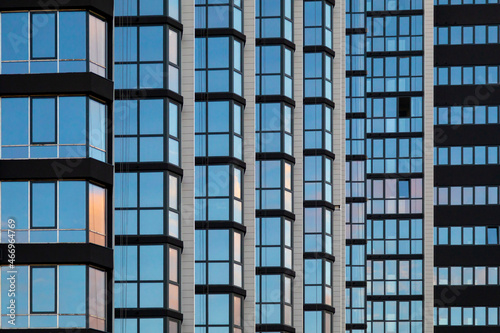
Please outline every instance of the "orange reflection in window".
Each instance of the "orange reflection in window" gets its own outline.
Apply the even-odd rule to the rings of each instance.
[[[89,328],[91,328],[102,331],[106,331],[106,273],[102,271],[93,268],[89,268]]]
[[[105,208],[106,198],[105,199],[106,192],[103,188],[90,184],[89,189],[89,242],[103,246],[106,246],[106,220],[105,216],[106,212],[106,206]]]

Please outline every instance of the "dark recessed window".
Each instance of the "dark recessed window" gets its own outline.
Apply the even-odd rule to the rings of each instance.
[[[411,116],[411,98],[409,97],[399,97],[398,102],[398,116],[401,118],[407,118]]]

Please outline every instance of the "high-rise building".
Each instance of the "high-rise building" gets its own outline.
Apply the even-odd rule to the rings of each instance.
[[[330,0],[20,0],[0,2],[0,266],[0,330],[55,332],[164,333],[334,333],[498,332],[500,303],[495,297],[499,282],[497,208],[499,204],[499,86],[500,4],[495,0],[352,0],[346,2]]]

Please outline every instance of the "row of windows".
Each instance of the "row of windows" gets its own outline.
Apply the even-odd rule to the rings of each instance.
[[[257,0],[255,3],[256,9],[255,13],[256,17],[256,38],[284,38],[293,42],[293,27],[292,0],[265,1],[263,0]]]
[[[168,162],[176,165],[180,165],[180,135],[179,131],[180,125],[179,119],[180,111],[179,105],[165,99],[119,100],[115,101],[115,116],[114,120],[115,124],[115,162]]]
[[[418,91],[422,90],[423,75],[422,56],[413,56],[409,57],[391,57],[367,58],[367,79],[366,92],[391,92]]]
[[[333,254],[333,237],[332,233],[333,223],[333,212],[326,208],[304,208],[304,252],[322,252],[330,254]]]
[[[285,275],[256,275],[255,285],[256,289],[255,297],[256,307],[256,324],[282,324],[292,326],[292,278]]]
[[[434,187],[434,205],[498,205],[499,203],[498,196],[499,186],[485,187],[487,186],[471,186],[467,187],[456,186],[452,187]]]
[[[179,321],[163,317],[163,318],[116,318],[114,322],[114,329],[116,333],[143,333],[152,332],[175,333],[179,333],[181,325]]]
[[[434,267],[434,285],[498,285],[499,277],[499,267]]]
[[[195,284],[207,285],[231,285],[243,287],[242,245],[242,234],[238,232],[230,230],[196,230],[195,235]]]
[[[367,214],[402,214],[415,213],[417,214],[422,212],[422,178],[416,178],[414,179],[373,179],[367,181],[367,196],[370,200],[367,204]]]
[[[129,0],[125,1],[115,1],[115,16],[136,16],[165,15],[169,16],[174,19],[179,20],[180,14],[179,0]]]
[[[282,209],[293,212],[292,174],[293,169],[291,164],[282,160],[268,160],[264,161],[256,161],[256,209]]]
[[[422,15],[414,16],[400,16],[370,17],[367,18],[367,43],[366,47],[368,52],[401,51],[421,51],[423,47],[423,19]]]
[[[106,161],[107,139],[107,110],[106,105],[87,97],[22,97],[18,98],[1,98],[2,140],[2,158],[51,158],[90,157],[102,161]]]
[[[49,73],[80,72],[92,72],[104,77],[108,77],[107,62],[107,23],[99,18],[84,11],[66,11],[62,12],[43,11],[0,13],[1,23],[1,74]]]
[[[422,103],[422,97],[388,97],[384,98],[371,98],[367,99],[366,110],[368,119],[366,129],[367,133],[386,133],[409,132],[422,132],[422,116],[423,112]]]
[[[228,156],[235,157],[241,160],[243,159],[242,105],[229,101],[210,101],[208,102],[195,102],[195,156]]]
[[[332,281],[333,271],[333,265],[331,261],[324,259],[304,259],[304,304],[324,304],[333,306],[333,285]]]
[[[195,333],[210,332],[227,332],[242,333],[243,317],[243,301],[242,297],[230,294],[211,294],[207,295],[203,294],[197,294],[195,297]]]
[[[103,246],[107,245],[106,238],[106,189],[85,181],[48,181],[46,182],[1,182],[1,197],[2,243],[8,243],[8,219],[14,219],[16,227],[16,243],[89,242]]]
[[[385,220],[367,220],[367,233],[368,247],[367,254],[379,255],[410,254],[422,254],[423,226],[422,219],[402,220],[389,219]]]
[[[478,106],[462,106],[440,107],[434,107],[434,125],[449,125],[472,124],[499,124],[499,106]]]
[[[241,0],[228,1],[210,1],[196,0],[195,24],[195,28],[199,29],[226,28],[232,28],[240,32],[243,32],[242,23],[242,7]]]
[[[477,26],[462,26],[440,27],[434,27],[434,45],[450,45],[473,44],[499,44],[499,26],[475,25]]]
[[[497,4],[499,0],[434,0],[434,5],[455,5],[480,4]]]
[[[200,93],[223,92],[232,92],[241,96],[243,87],[242,70],[242,54],[243,45],[239,40],[232,37],[209,37],[207,38],[201,37],[195,39],[195,91]]]
[[[495,164],[499,164],[499,160],[498,156],[500,147],[496,146],[493,147],[489,146],[460,147],[434,147],[434,165],[476,165]]]
[[[477,226],[473,227],[458,226],[454,227],[434,227],[434,245],[499,245],[499,227],[491,226]]]
[[[367,0],[367,11],[378,11],[401,10],[418,10],[423,9],[422,0],[398,0],[400,1],[394,0]]]
[[[293,155],[292,131],[293,126],[292,109],[293,108],[283,103],[258,103],[255,105],[256,137],[256,152],[283,152],[290,155]]]
[[[304,97],[324,97],[328,99],[332,99],[333,89],[333,58],[331,55],[324,53],[304,53]]]
[[[256,95],[284,95],[290,98],[293,98],[293,51],[285,46],[275,45],[271,46],[257,46],[256,51]]]
[[[242,223],[242,175],[243,171],[241,169],[231,165],[198,165],[195,171],[195,220],[200,221],[233,221],[238,223]]]
[[[180,63],[179,47],[180,43],[180,33],[166,25],[161,26],[121,27],[115,27],[115,89],[136,89],[167,88],[178,93],[180,89],[179,69]]]
[[[365,316],[366,306],[366,291],[364,287],[354,287],[350,288],[345,288],[346,319],[346,324],[364,324],[366,315]]]
[[[321,45],[332,48],[333,38],[333,20],[332,18],[333,6],[325,1],[306,1],[304,4],[304,45]]]
[[[106,331],[107,319],[107,284],[105,272],[88,266],[80,265],[61,265],[59,266],[16,266],[17,272],[13,274],[10,267],[4,265],[1,269],[1,288],[2,292],[1,327],[6,329],[19,328],[81,328],[94,329],[100,331]],[[10,311],[9,307],[11,300],[15,300],[15,327],[10,322]],[[9,278],[15,274],[15,299],[10,294],[9,287],[11,283]]]
[[[256,237],[255,242],[256,250],[255,265],[258,267],[284,267],[289,269],[293,269],[292,260],[293,262],[292,253],[292,221],[284,218],[275,217],[271,218],[256,218]]]
[[[332,116],[333,112],[332,108],[323,104],[318,104],[314,105],[308,104],[304,106],[304,149],[325,149],[332,152],[333,132],[333,120]]]
[[[180,198],[179,187],[180,181],[178,176],[164,172],[142,172],[138,173],[115,173],[115,233],[118,235],[168,235],[179,239],[180,228],[179,224]]]
[[[475,307],[456,307],[434,308],[434,325],[437,326],[498,326],[499,324],[498,318],[499,312],[499,307],[485,307],[477,306]]]
[[[422,152],[423,138],[413,138],[403,139],[389,138],[387,139],[367,139],[367,155],[368,159],[367,164],[367,173],[399,173],[422,172]]]
[[[434,85],[450,85],[495,84],[499,83],[498,77],[500,66],[453,66],[449,67],[434,67]]]
[[[422,295],[423,291],[423,277],[422,260],[375,260],[373,261],[367,260],[367,294],[376,296],[387,295]]]
[[[115,297],[114,302],[115,308],[167,308],[179,311],[180,307],[180,250],[174,247],[163,245],[135,245],[131,246],[115,246],[115,274],[114,293]]]

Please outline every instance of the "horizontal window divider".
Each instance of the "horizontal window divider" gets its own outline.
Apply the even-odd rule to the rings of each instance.
[[[367,32],[367,28],[346,28],[346,33],[347,35],[358,34],[366,34]]]
[[[295,214],[288,211],[279,209],[275,209],[269,210],[262,209],[260,210],[256,210],[256,217],[285,217],[295,221]]]
[[[246,163],[243,161],[239,159],[234,157],[218,156],[206,156],[208,157],[202,156],[204,157],[195,157],[195,165],[223,165],[232,164],[240,167],[244,170],[246,170]]]
[[[480,125],[466,124],[464,125],[438,125],[434,126],[435,137],[434,144],[435,147],[441,147],[469,145],[472,143],[477,146],[486,145],[496,145],[500,144],[500,138],[498,134],[500,131],[500,124],[490,124]]]
[[[305,260],[306,259],[325,259],[335,262],[335,256],[327,253],[321,252],[304,252],[303,256]]]
[[[346,203],[365,203],[369,200],[365,197],[346,197]]]
[[[110,103],[113,101],[113,82],[94,73],[88,72],[83,73],[57,73],[35,74],[16,74],[0,75],[1,96],[19,96],[42,95],[85,95],[92,96]]]
[[[375,174],[369,173],[366,176],[367,179],[399,179],[403,178],[405,179],[422,178],[424,177],[423,173],[379,173]]]
[[[240,287],[228,285],[195,285],[195,294],[227,294],[231,293],[232,294],[236,294],[245,298],[247,294],[246,290]]]
[[[332,306],[324,304],[304,304],[304,311],[325,311],[335,314],[335,308]]]
[[[257,95],[256,98],[256,103],[276,103],[283,102],[293,107],[297,106],[296,105],[295,101],[292,99],[283,95]]]
[[[367,70],[346,70],[346,77],[366,76],[367,76]]]
[[[183,241],[168,235],[138,235],[140,236],[134,235],[115,235],[115,245],[118,246],[127,245],[125,246],[132,245],[155,244],[166,244],[173,245],[182,249],[183,249]]]
[[[284,45],[294,51],[296,50],[296,44],[291,41],[285,38],[256,38],[256,46],[280,45]]]
[[[367,301],[412,301],[423,300],[425,296],[421,295],[389,295],[379,296],[367,295]]]
[[[166,162],[120,162],[115,164],[116,171],[117,173],[122,172],[145,171],[169,171],[174,173],[182,177],[183,175],[183,169],[173,164]]]
[[[246,99],[234,93],[224,92],[220,93],[195,93],[195,101],[199,102],[208,101],[230,100],[233,100],[243,105],[244,107],[246,104]]]
[[[259,152],[261,153],[256,153],[256,160],[260,161],[271,160],[284,160],[289,162],[293,164],[296,162],[295,157],[292,156],[288,154],[279,152],[271,152],[267,153]]]
[[[500,9],[498,4],[488,4],[474,5],[460,5],[438,6],[434,6],[434,26],[465,25],[479,25],[500,23]]]
[[[176,20],[168,16],[160,15],[156,15],[152,16],[125,16],[115,17],[115,27],[128,27],[132,25],[139,25],[143,26],[152,25],[161,25],[166,24],[182,32],[183,30],[183,24]]]
[[[346,161],[363,161],[367,160],[367,156],[365,155],[346,155]]]
[[[287,325],[281,324],[256,324],[255,327],[255,331],[258,332],[281,332],[279,333],[285,332],[290,333],[294,333],[296,332],[295,328]]]
[[[444,245],[434,245],[434,266],[498,266],[498,259],[500,256],[500,246],[496,245],[466,246]]]
[[[306,156],[315,156],[324,155],[331,158],[333,160],[335,160],[336,156],[334,153],[328,150],[324,149],[304,149],[303,151],[303,155]]]
[[[306,208],[310,208],[325,207],[333,211],[335,211],[335,205],[329,202],[322,200],[305,200],[303,203],[303,207]]]
[[[497,295],[500,291],[500,285],[434,285],[434,291],[435,299],[442,299],[447,296],[450,297],[456,296],[451,303],[439,304],[439,307],[454,307],[461,306],[465,307],[482,306],[491,306],[498,307],[498,301],[497,297],[492,297],[493,295]]]
[[[243,232],[245,235],[247,230],[246,226],[236,222],[226,221],[208,221],[210,222],[202,221],[195,221],[195,229],[198,230],[207,230],[228,229],[234,229]]]
[[[309,46],[304,46],[303,48],[303,52],[306,53],[312,53],[323,52],[328,54],[334,58],[335,58],[335,51],[328,47],[323,45],[311,45]]]
[[[143,308],[139,309],[121,308],[115,308],[115,318],[147,318],[162,317],[166,317],[182,321],[183,319],[183,314],[177,311],[172,310],[163,308],[151,308],[147,309]]]
[[[366,138],[414,138],[419,138],[423,137],[423,132],[398,132],[394,133],[368,133],[366,134]]]
[[[367,244],[367,240],[365,239],[346,239],[346,245],[362,245]]]
[[[368,52],[366,53],[366,57],[386,57],[384,56],[390,57],[399,56],[403,57],[410,56],[423,56],[425,52],[421,51],[379,51],[377,52]]]
[[[168,89],[115,89],[115,100],[135,100],[147,98],[158,98],[165,97],[169,98],[182,105],[184,100],[183,96]]]
[[[80,264],[91,265],[109,272],[113,269],[113,249],[90,243],[35,243],[24,244],[16,243],[16,265],[28,265],[53,264],[57,265]],[[8,260],[8,244],[0,244],[0,265],[9,265]]]
[[[449,165],[445,166],[434,166],[434,186],[484,186],[500,185],[500,180],[498,176],[500,173],[500,165]]]
[[[28,179],[36,181],[39,180],[68,180],[75,179],[80,180],[82,179],[94,181],[111,189],[113,184],[113,165],[90,158],[59,158],[57,159],[26,159],[0,160],[0,181],[17,180],[24,180]],[[27,172],[18,172],[21,170],[30,170]]]
[[[409,91],[405,91],[403,92],[368,92],[367,95],[368,98],[373,97],[423,97],[424,94],[423,91],[412,91],[414,92]]]
[[[195,30],[195,37],[214,37],[231,36],[235,37],[239,39],[245,44],[246,42],[246,35],[245,35],[237,30],[232,28],[198,28],[196,29]]]
[[[51,10],[78,9],[91,10],[105,17],[109,20],[113,17],[114,4],[113,0],[101,0],[97,1],[93,0],[77,0],[65,1],[61,0],[51,1],[27,0],[18,0],[14,1],[3,1],[0,5],[0,11],[10,11],[33,10]]]
[[[498,58],[497,56],[500,52],[500,44],[469,44],[463,45],[434,45],[434,66],[460,66],[483,65],[498,65]]]
[[[498,217],[500,214],[500,205],[484,205],[480,206],[470,205],[461,205],[457,206],[445,205],[440,206],[434,206],[434,226],[473,226],[498,225]]]
[[[395,218],[400,219],[416,219],[423,218],[425,214],[419,213],[416,213],[412,214],[367,214],[367,219],[391,219]]]
[[[421,254],[392,254],[380,255],[381,254],[374,255],[370,255],[369,253],[366,257],[367,260],[415,260],[424,259],[424,256]]]
[[[293,270],[287,268],[281,267],[256,267],[255,274],[260,275],[277,275],[281,274],[289,276],[295,278],[296,274],[297,273]]]
[[[345,288],[356,287],[366,287],[367,285],[366,281],[346,281],[345,286],[347,287]]]
[[[329,106],[334,109],[335,109],[335,103],[331,100],[327,98],[321,97],[307,97],[303,98],[303,103],[306,104],[325,104]]]
[[[352,330],[361,329],[359,330],[365,329],[367,328],[367,324],[346,324],[346,330]]]
[[[475,105],[496,106],[500,105],[500,95],[498,91],[500,88],[500,84],[473,84],[471,85],[458,85],[452,86],[448,85],[438,86],[434,86],[434,106],[449,106],[460,105],[471,106]],[[459,126],[451,126],[454,127],[461,127]]]
[[[378,17],[393,16],[397,16],[402,15],[400,16],[413,15],[423,15],[424,11],[422,9],[414,10],[410,10],[412,9],[408,10],[399,10],[379,11],[367,11],[367,16],[370,17]]]

